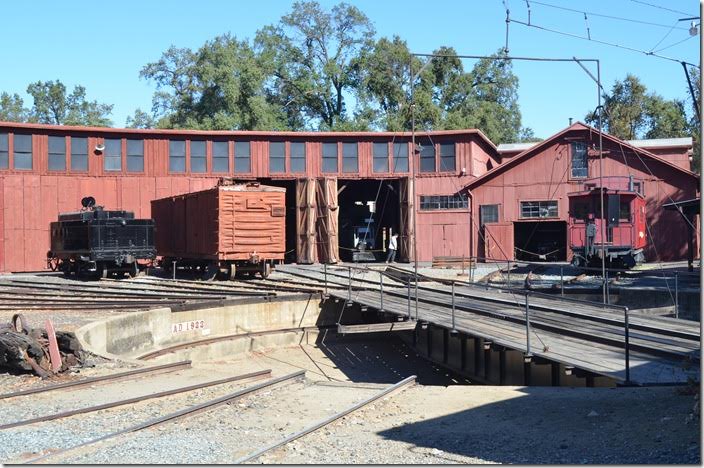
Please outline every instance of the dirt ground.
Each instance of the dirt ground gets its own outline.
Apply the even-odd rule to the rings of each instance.
[[[299,346],[248,354],[235,359],[196,363],[191,370],[107,386],[0,401],[0,424],[72,408],[151,393],[158,390],[270,368],[275,378],[302,369],[307,371],[305,380],[265,391],[209,412],[95,444],[47,459],[45,463],[230,463],[347,408],[411,374],[418,374],[418,384],[378,401],[326,427],[254,459],[251,463],[319,464],[512,463],[528,464],[589,463],[607,464],[652,463],[700,463],[700,419],[691,415],[696,399],[672,387],[598,389],[594,388],[506,387],[472,385],[422,359],[395,338],[369,340],[352,339],[315,346]],[[52,450],[66,448],[129,426],[253,384],[227,384],[185,394],[46,423],[4,430],[0,459],[4,463],[23,462]],[[41,384],[37,378],[0,375],[0,393]],[[130,368],[119,363],[98,362],[96,367],[82,371],[85,376],[112,373]]]

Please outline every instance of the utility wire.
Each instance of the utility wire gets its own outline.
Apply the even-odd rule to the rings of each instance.
[[[671,28],[668,31],[650,50],[651,52],[663,42],[671,33],[675,28],[679,22],[680,21],[675,21]]]
[[[672,9],[658,5],[656,5],[646,2],[639,0],[631,0],[632,2],[641,4],[668,11],[680,14],[682,14],[690,16],[696,16],[689,13],[688,13],[677,10]]]
[[[520,20],[508,19],[508,21],[530,27],[566,36],[589,41],[622,49],[640,53],[679,63],[683,63],[700,69],[700,66],[695,64],[655,53],[613,43],[599,40],[561,31],[556,30],[533,24],[529,24]]]
[[[660,27],[665,28],[671,28],[671,26],[664,24],[645,21],[629,18],[595,13],[583,10],[579,10],[560,6],[534,0],[531,0],[533,4],[538,4],[544,6],[561,10],[573,12],[587,15],[606,18],[616,20],[647,25]],[[687,28],[679,27],[675,27],[675,29],[687,30]]]
[[[670,48],[686,41],[691,39],[697,36],[689,36],[686,38],[681,40],[664,47],[657,50],[654,52],[659,52]]]

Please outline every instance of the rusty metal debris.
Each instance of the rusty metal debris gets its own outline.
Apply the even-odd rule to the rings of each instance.
[[[82,348],[74,333],[60,331],[54,332],[53,325],[50,321],[46,321],[46,328],[31,328],[23,314],[15,314],[9,324],[0,324],[0,369],[18,373],[32,372],[43,378],[65,371],[82,363]]]

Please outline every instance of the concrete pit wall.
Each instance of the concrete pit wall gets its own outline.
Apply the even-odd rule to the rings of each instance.
[[[91,323],[77,330],[77,336],[87,350],[101,356],[131,360],[150,352],[176,345],[220,336],[285,329],[324,326],[336,323],[337,317],[334,305],[322,306],[320,296],[316,294],[294,294],[269,298],[240,299],[225,301],[217,306],[207,307],[192,305],[173,310],[166,308],[123,314],[107,320]],[[315,341],[318,334],[301,331],[264,335],[242,339],[223,341],[207,345],[184,349],[159,358],[159,363],[185,359],[198,360],[213,359],[247,351]]]

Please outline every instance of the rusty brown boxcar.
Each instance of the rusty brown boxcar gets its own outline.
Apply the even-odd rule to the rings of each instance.
[[[238,272],[256,272],[266,279],[275,260],[283,260],[285,251],[285,188],[262,185],[256,182],[238,184],[223,180],[215,188],[151,201],[152,214],[156,225],[155,244],[163,267],[171,273],[173,267],[199,270],[205,279],[212,279],[219,273],[224,273],[232,280]]]

